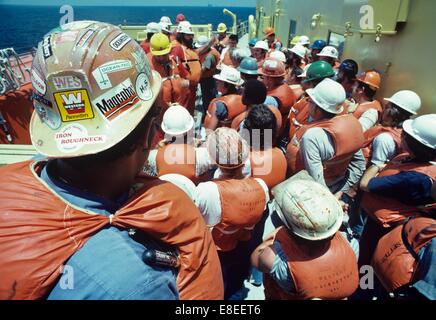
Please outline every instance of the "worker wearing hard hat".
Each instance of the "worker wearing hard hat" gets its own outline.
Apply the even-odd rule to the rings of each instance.
[[[255,38],[251,39],[248,43],[248,45],[251,53],[251,57],[254,57],[254,50],[253,52],[254,47],[258,40],[257,38]]]
[[[204,148],[195,148],[194,127],[194,119],[184,107],[177,104],[174,104],[165,112],[161,126],[165,136],[165,140],[161,143],[159,149],[150,151],[149,156],[143,170],[149,176],[159,176],[170,174],[178,174],[186,177],[197,184],[202,181],[206,181],[208,171],[214,168],[209,158],[208,151]]]
[[[369,70],[358,75],[354,86],[352,95],[353,103],[348,103],[346,112],[354,115],[360,122],[364,131],[366,131],[377,124],[380,118],[383,109],[381,103],[374,98],[377,91],[381,85],[381,77],[380,73],[374,70]]]
[[[258,65],[256,59],[252,57],[245,57],[241,62],[241,63],[238,68],[239,73],[240,72],[242,80],[246,81],[251,80],[257,80],[258,76],[259,76],[258,69]]]
[[[344,213],[338,200],[332,195],[328,189],[305,176],[299,175],[277,185],[272,191],[274,198],[274,207],[283,225],[276,230],[252,253],[251,260],[253,265],[264,273],[264,279],[265,295],[267,300],[344,299],[352,295],[359,285],[359,275],[356,255],[346,238],[339,231],[343,221]]]
[[[339,82],[344,88],[346,92],[347,98],[347,99],[351,99],[352,97],[353,92],[359,67],[356,61],[351,59],[346,59],[340,64],[337,75],[337,82]]]
[[[288,50],[288,58],[286,62],[286,63],[289,67],[287,72],[288,72],[286,79],[286,83],[290,84],[291,80],[291,74],[295,75],[296,73],[301,74],[303,71],[306,65],[304,61],[305,61],[306,55],[306,48],[300,45],[295,45],[294,47]],[[295,79],[294,81],[293,85],[294,83],[295,85]]]
[[[206,112],[211,100],[216,97],[216,88],[215,81],[213,77],[217,71],[217,67],[220,61],[220,54],[215,48],[210,46],[210,40],[208,37],[201,35],[198,39],[195,45],[197,50],[202,67],[202,71],[200,83],[202,96],[203,116],[205,116]]]
[[[279,38],[276,38],[276,36],[275,31],[273,27],[267,27],[264,31],[264,40],[267,42],[269,51],[279,50],[281,49],[283,45]]]
[[[306,170],[318,182],[328,187],[339,198],[359,181],[365,169],[365,159],[361,150],[364,142],[364,135],[360,124],[357,119],[350,115],[339,116],[343,111],[343,104],[345,100],[345,92],[342,86],[331,79],[325,79],[314,88],[306,91],[310,99],[309,114],[313,121],[310,125],[306,125],[300,128],[291,140],[287,150],[287,157],[290,173],[294,174],[302,170]]]
[[[227,27],[224,23],[220,23],[218,26],[216,31],[218,35],[217,40],[215,45],[215,49],[221,54],[223,50],[223,49],[227,47],[229,43],[229,38],[227,34]]]
[[[183,106],[187,107],[191,114],[194,113],[196,94],[197,87],[201,79],[202,69],[199,57],[195,50],[193,41],[194,37],[194,32],[192,26],[189,21],[181,21],[176,28],[177,32],[176,41],[173,42],[174,49],[173,50],[173,54],[181,58],[182,62],[188,73],[187,78],[190,82],[188,91],[187,89],[184,96]]]
[[[253,49],[254,56],[252,57],[256,58],[258,64],[258,68],[261,68],[266,58],[266,56],[268,52],[268,45],[266,41],[258,41],[255,45]]]
[[[220,174],[215,176],[216,180],[199,184],[196,190],[195,201],[208,226],[212,227],[212,236],[215,242],[222,267],[225,286],[225,299],[235,297],[243,285],[244,280],[248,275],[250,264],[250,254],[256,245],[254,240],[250,242],[252,231],[261,219],[269,201],[269,193],[268,188],[262,180],[257,178],[246,178],[242,172],[244,165],[248,160],[249,148],[246,142],[235,130],[228,128],[220,128],[208,136],[206,144],[211,158],[220,168]]]
[[[432,189],[436,176],[436,133],[434,129],[436,125],[436,113],[419,117],[413,120],[407,120],[403,123],[402,146],[407,153],[398,156],[389,162],[377,176],[368,174],[362,180],[360,184],[361,189],[365,191],[362,201],[362,208],[368,216],[361,239],[362,255],[359,259],[359,265],[370,264],[375,249],[380,238],[397,226],[412,218],[432,214],[436,208],[436,202],[432,195]],[[396,275],[389,275],[393,277],[397,276],[402,279],[405,275],[402,270]],[[408,230],[406,235],[410,235]]]
[[[300,77],[302,80],[301,88],[304,94],[300,94],[300,98],[293,106],[289,114],[289,139],[292,139],[297,131],[304,125],[311,123],[313,120],[309,114],[310,97],[307,94],[307,90],[314,88],[325,79],[334,77],[335,74],[333,68],[326,61],[317,61],[305,67],[305,71]],[[297,89],[293,92],[298,94]]]
[[[237,92],[237,87],[241,86],[244,82],[241,78],[239,71],[231,67],[223,66],[221,70],[220,74],[214,75],[216,82],[218,91],[221,95],[210,102],[204,122],[204,127],[210,130],[214,130],[219,127],[225,126],[229,127],[234,118],[246,110],[246,106],[242,102],[242,97]]]
[[[335,47],[331,46],[326,46],[317,55],[321,61],[325,61],[331,65],[335,70],[338,70],[339,66],[339,53],[337,49]]]
[[[151,50],[148,56],[152,69],[157,71],[162,78],[163,88],[159,98],[163,109],[162,114],[173,103],[182,103],[184,100],[184,88],[189,88],[189,80],[185,79],[187,76],[187,72],[182,63],[171,54],[171,44],[167,36],[161,33],[156,33],[151,39],[150,44]]]
[[[267,58],[264,63],[260,72],[264,83],[267,88],[267,99],[264,103],[268,105],[273,105],[277,107],[281,113],[283,119],[286,119],[292,106],[296,103],[295,98],[293,91],[289,87],[284,81],[286,75],[285,66],[282,62],[273,58]],[[281,129],[279,128],[280,135],[283,131],[283,124]]]
[[[161,30],[161,25],[155,22],[151,22],[147,24],[145,32],[146,32],[146,38],[142,43],[141,41],[141,46],[146,54],[148,54],[150,51],[150,41],[152,36],[157,33],[160,33],[162,29]]]
[[[223,293],[218,257],[209,232],[198,210],[183,191],[170,183],[153,179],[142,179],[138,175],[151,147],[157,113],[155,102],[161,88],[161,76],[150,68],[145,53],[136,42],[114,25],[91,21],[78,21],[65,25],[63,31],[74,31],[75,38],[70,41],[58,41],[57,32],[46,35],[52,45],[49,58],[41,42],[33,61],[33,70],[47,86],[45,92],[36,88],[34,94],[41,98],[33,100],[36,110],[31,121],[31,137],[37,152],[47,157],[44,161],[32,160],[1,168],[0,213],[8,212],[7,224],[0,223],[0,268],[2,274],[0,284],[0,299],[178,299],[222,299]],[[145,250],[164,251],[179,271],[155,262],[145,263],[142,258]],[[75,79],[69,88],[53,80],[60,75],[66,79]],[[81,50],[73,50],[83,37],[91,37],[82,46]],[[108,75],[104,70],[116,70],[115,74]],[[66,291],[65,282],[73,281]],[[163,248],[170,245],[176,252]],[[133,186],[140,182],[139,189]],[[42,114],[41,110],[52,110]]]
[[[316,40],[310,47],[310,63],[312,63],[319,60],[320,57],[317,55],[327,46],[327,42],[323,40]]]

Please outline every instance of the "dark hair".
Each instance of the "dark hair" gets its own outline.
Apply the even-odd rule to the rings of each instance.
[[[415,157],[417,161],[421,162],[425,162],[434,161],[436,158],[436,150],[426,146],[407,133],[403,130],[402,132],[403,138],[405,141],[408,147]]]
[[[147,33],[147,40],[150,41],[152,37],[155,33]]]
[[[253,146],[253,141],[255,141],[253,135],[253,130],[259,130],[260,138],[260,144],[255,146],[259,146],[262,150],[265,146],[265,142],[264,140],[267,135],[265,134],[265,130],[271,130],[272,135],[271,136],[273,140],[276,135],[277,128],[277,124],[275,116],[273,112],[264,104],[259,104],[251,107],[244,122],[243,127],[249,131],[250,145]],[[266,142],[267,145],[272,146],[273,142],[274,141]]]
[[[238,36],[236,34],[232,34],[229,36],[229,40],[238,42],[239,40]]]
[[[303,72],[303,70],[302,69],[298,67],[294,67],[291,71],[291,76],[293,76],[298,83],[301,83],[303,78],[299,77]]]
[[[247,80],[244,85],[244,92],[242,96],[242,100],[245,105],[251,105],[262,104],[265,100],[267,96],[267,91],[266,87],[264,83],[260,81],[255,79],[250,79],[252,80]]]
[[[409,119],[412,115],[412,114],[394,104],[395,103],[389,103],[391,104],[390,113],[390,117],[391,117],[395,127],[398,128],[402,128],[402,126],[403,122]]]
[[[227,90],[227,93],[225,94],[235,94],[237,93],[237,89],[235,85],[224,81],[222,81],[224,85],[224,86]]]
[[[130,132],[128,136],[111,148],[95,154],[63,159],[67,163],[73,168],[96,167],[115,161],[123,157],[131,155],[136,149],[140,145],[144,142],[144,138],[148,128],[152,117],[156,116],[157,108],[153,106],[137,126]],[[149,137],[150,141],[153,137]]]
[[[376,94],[376,90],[372,89],[370,86],[364,83],[360,82],[359,84],[363,89],[365,96],[366,96],[371,99],[375,99],[374,98]]]

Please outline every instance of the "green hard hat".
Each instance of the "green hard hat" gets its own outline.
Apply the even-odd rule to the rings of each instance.
[[[254,58],[251,57],[247,57],[242,60],[240,65],[238,69],[241,73],[252,75],[258,75],[258,67],[257,60]]]
[[[329,78],[335,75],[335,73],[331,65],[328,63],[324,61],[317,61],[313,63],[312,63],[307,71],[307,75],[305,80],[303,82],[305,83],[317,80],[326,79],[324,78]]]

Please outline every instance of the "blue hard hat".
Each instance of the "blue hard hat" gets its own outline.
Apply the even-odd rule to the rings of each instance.
[[[316,40],[312,45],[310,48],[314,50],[321,50],[325,47],[327,46],[327,42],[323,40]]]
[[[257,38],[254,38],[250,40],[248,44],[250,45],[248,46],[253,46],[254,47],[258,40]]]
[[[258,75],[258,66],[257,61],[255,58],[249,57],[247,57],[242,60],[238,69],[241,73],[252,75]]]
[[[341,64],[339,68],[339,71],[344,71],[342,72],[349,73],[355,75],[358,73],[358,63],[355,61],[351,59],[345,59]]]

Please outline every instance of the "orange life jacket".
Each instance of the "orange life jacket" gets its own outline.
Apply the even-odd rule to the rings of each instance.
[[[324,162],[324,178],[327,185],[335,181],[344,176],[353,156],[362,146],[364,142],[364,136],[359,121],[350,115],[345,115],[341,116],[337,116],[331,119],[318,122],[304,126],[296,132],[288,146],[286,155],[290,171],[294,174],[304,169],[304,164],[301,158],[300,153],[299,146],[301,139],[307,130],[311,128],[322,128],[330,134],[334,142],[335,154],[333,158]]]
[[[375,100],[373,101],[360,104],[359,104],[355,110],[350,113],[354,114],[352,115],[358,119],[367,111],[371,109],[375,109],[378,112],[379,116],[379,120],[383,110],[382,106],[379,101]]]
[[[247,178],[240,180],[233,179],[231,180],[219,180],[215,181],[219,189],[221,204],[221,222],[212,228],[212,236],[218,250],[226,252],[235,249],[239,241],[247,241],[251,239],[252,230],[262,217],[266,203],[266,198],[264,190],[260,184],[253,178]]]
[[[233,119],[239,115],[247,110],[247,108],[242,102],[242,96],[237,94],[232,94],[224,96],[218,97],[214,99],[210,102],[206,116],[204,122],[204,126],[209,129],[209,124],[212,117],[211,115],[214,113],[215,103],[218,102],[222,102],[226,106],[228,115],[226,119],[219,122],[219,127],[230,127]]]
[[[164,65],[157,63],[153,55],[149,52],[148,57],[150,62],[151,68],[156,71],[161,75],[162,79],[162,83],[161,98],[163,103],[164,111],[168,108],[171,103],[177,103],[182,104],[184,95],[182,85],[181,86],[182,79],[179,74],[179,71],[177,63],[171,55],[170,58],[170,65]]]
[[[241,123],[245,120],[248,114],[248,111],[245,111],[233,119],[232,123],[231,124],[231,128],[236,130],[239,131]],[[274,106],[268,105],[269,111],[270,109],[273,113],[275,117],[276,121],[276,128],[279,130],[282,126],[282,116],[278,108]],[[279,136],[279,132],[277,130],[276,136]]]
[[[204,176],[197,176],[196,165],[196,154],[195,149],[193,146],[185,144],[176,144],[172,143],[174,144],[169,144],[159,149],[156,156],[156,164],[158,176],[161,176],[167,174],[179,174],[184,176],[188,178],[196,184],[200,183],[204,180]]]
[[[436,202],[422,207],[408,205],[404,204],[398,200],[381,196],[373,193],[365,193],[363,197],[361,206],[370,217],[381,226],[388,228],[395,226],[400,223],[403,223],[407,218],[419,216],[423,212],[436,208]],[[387,166],[380,173],[377,177],[384,177],[394,175],[404,171],[413,171],[428,175],[434,182],[436,179],[436,165],[432,165],[431,163],[419,163],[407,161],[408,155],[403,154],[398,156],[387,164]]]
[[[410,220],[403,225],[397,227],[380,239],[372,259],[372,265],[378,278],[390,293],[406,285],[411,284],[419,279],[419,270],[418,265],[419,259],[418,255],[420,250],[436,236],[436,220],[424,217],[419,217]]]
[[[365,138],[365,142],[362,149],[368,166],[370,164],[373,152],[373,142],[375,138],[381,134],[385,133],[389,133],[392,137],[394,141],[396,146],[397,154],[402,153],[401,143],[401,139],[402,129],[399,128],[385,127],[381,125],[377,125],[371,128],[364,133]]]
[[[276,148],[272,148],[267,150],[251,150],[250,156],[251,168],[251,176],[254,178],[259,178],[263,180],[266,184],[270,190],[277,185],[282,182],[286,179],[287,165],[286,159],[283,153],[280,149]]]
[[[151,49],[150,46],[150,42],[146,40],[142,41],[144,42],[141,42],[140,46],[141,46],[147,56],[149,54]]]
[[[312,299],[316,298],[328,300],[343,299],[352,295],[357,288],[359,283],[357,259],[352,249],[346,239],[338,232],[330,241],[326,241],[325,245],[313,250],[308,250],[297,243],[293,236],[289,234],[285,228],[281,226],[275,235],[274,241],[279,242],[287,258],[288,265],[295,287],[296,294],[292,295],[285,292],[281,289],[275,281],[266,274],[264,276],[264,283],[266,299],[273,300],[295,300]]]
[[[294,93],[291,89],[288,84],[283,84],[272,90],[268,91],[267,95],[276,98],[279,102],[279,109],[281,113],[283,118],[287,117],[290,111],[290,110],[295,103],[296,101]]]
[[[194,204],[180,189],[171,184],[155,179],[148,179],[141,181],[144,185],[123,207],[110,217],[86,211],[68,203],[57,195],[38,177],[44,164],[27,161],[0,168],[0,214],[2,222],[0,226],[0,266],[2,272],[0,284],[0,299],[39,299],[47,295],[60,276],[60,267],[96,233],[109,225],[125,229],[134,228],[144,232],[161,241],[178,249],[181,265],[177,279],[177,284],[181,299],[223,299],[223,287],[219,260],[209,231]]]
[[[289,115],[289,138],[292,139],[297,131],[304,125],[310,124],[308,123],[309,116],[309,97],[304,97],[297,102],[291,109]]]
[[[202,69],[201,79],[205,79],[213,77],[213,75],[215,75],[217,68],[217,66],[220,60],[220,55],[218,51],[214,48],[211,48],[211,50],[199,55],[199,59],[202,65],[208,55],[212,55],[213,56],[215,60],[215,64],[213,65],[211,69],[203,70]]]
[[[187,70],[189,74],[187,78],[191,83],[191,86],[196,87],[198,84],[200,80],[202,72],[201,64],[199,58],[198,54],[193,50],[182,45],[183,52],[185,57],[184,61],[185,67]]]

